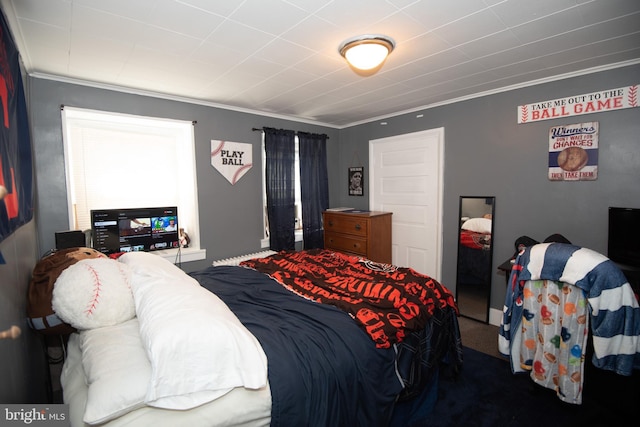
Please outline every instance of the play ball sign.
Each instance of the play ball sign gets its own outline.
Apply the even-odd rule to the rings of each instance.
[[[211,140],[211,165],[217,170],[233,185],[252,167],[252,145],[247,143],[241,143],[218,140]]]

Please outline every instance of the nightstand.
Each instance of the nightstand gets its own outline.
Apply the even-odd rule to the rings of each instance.
[[[505,284],[508,285],[509,279],[514,263],[515,260],[510,258],[498,266],[498,270],[499,270],[505,273]]]

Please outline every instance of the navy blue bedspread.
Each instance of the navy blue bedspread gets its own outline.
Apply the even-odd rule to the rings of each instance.
[[[395,351],[391,349],[377,349],[373,341],[348,314],[332,306],[311,302],[291,293],[266,275],[250,269],[231,266],[210,267],[191,274],[201,285],[221,298],[260,342],[268,358],[268,374],[272,397],[272,426],[385,426],[390,424],[394,404],[402,389],[395,367]]]

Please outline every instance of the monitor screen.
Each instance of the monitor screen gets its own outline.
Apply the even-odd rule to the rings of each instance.
[[[152,208],[117,209],[91,210],[91,217],[93,244],[93,248],[106,254],[137,251],[151,251],[178,248],[179,244],[177,207],[158,207]]]
[[[609,207],[609,214],[608,239],[608,257],[613,261],[627,266],[636,267],[640,267],[640,209],[629,208]]]

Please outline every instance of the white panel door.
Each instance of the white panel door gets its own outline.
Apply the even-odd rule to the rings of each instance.
[[[371,210],[392,212],[392,264],[411,268],[441,281],[443,164],[444,156],[444,127],[431,130],[372,140],[369,144],[369,159],[370,171],[369,176],[370,206]]]

